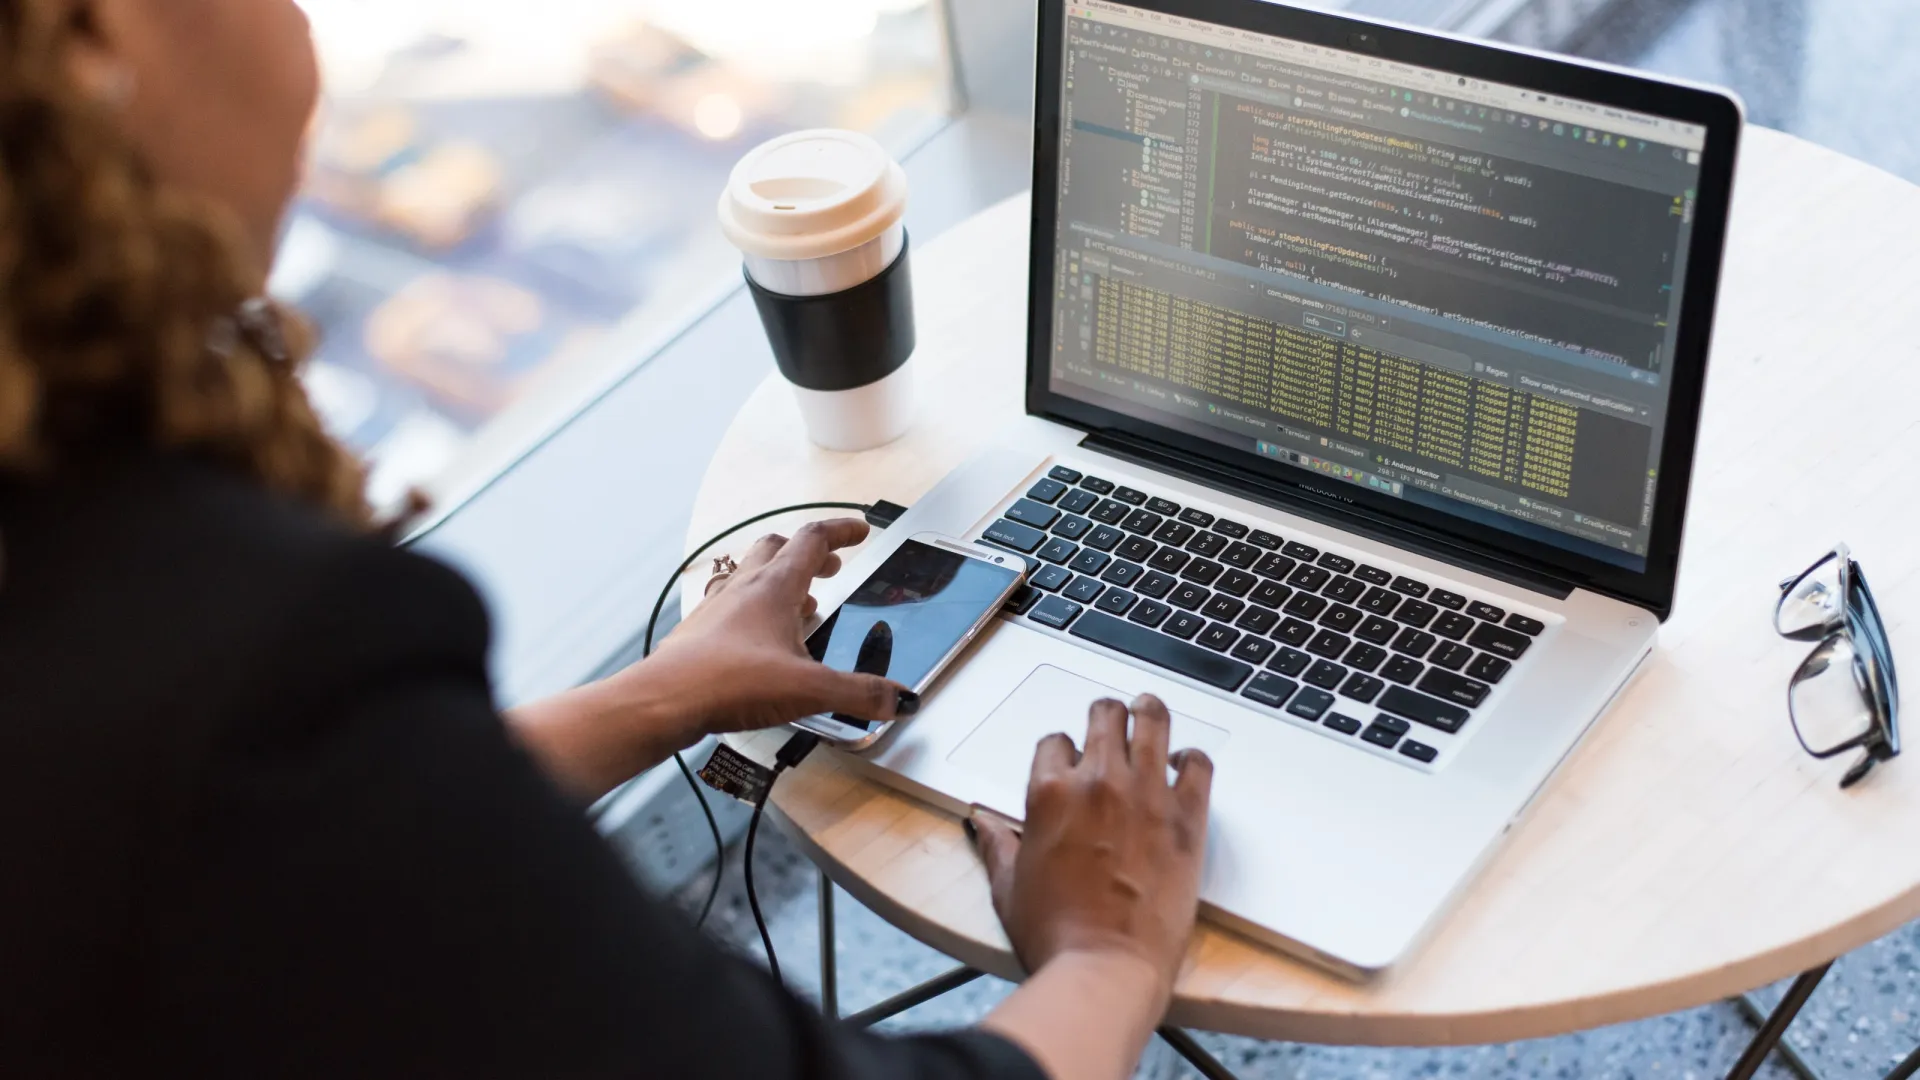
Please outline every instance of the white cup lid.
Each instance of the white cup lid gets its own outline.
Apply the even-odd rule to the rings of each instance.
[[[820,258],[851,250],[880,236],[904,217],[907,193],[905,171],[869,136],[849,131],[816,128],[779,137],[754,148],[735,166],[719,204],[719,219],[726,237],[744,253],[768,259],[797,260]]]

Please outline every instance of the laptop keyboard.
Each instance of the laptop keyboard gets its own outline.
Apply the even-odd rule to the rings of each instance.
[[[1010,605],[1017,615],[1208,685],[1293,718],[1426,764],[1438,758],[1438,747],[1415,736],[1422,730],[1458,734],[1546,626],[1536,619],[1331,551],[1057,465],[984,530],[982,539],[1030,558],[1029,588]]]

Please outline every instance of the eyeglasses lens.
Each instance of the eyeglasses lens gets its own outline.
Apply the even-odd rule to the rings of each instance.
[[[1789,695],[1792,720],[1805,749],[1817,756],[1832,752],[1875,730],[1874,710],[1865,666],[1861,663],[1849,638],[1842,633],[1829,636],[1808,656],[1790,684]]]
[[[1790,586],[1781,599],[1776,616],[1777,630],[1783,634],[1790,635],[1821,627],[1837,626],[1841,622],[1845,599],[1841,582],[1842,561],[1830,555]]]

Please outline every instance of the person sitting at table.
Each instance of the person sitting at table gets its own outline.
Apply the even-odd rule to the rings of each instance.
[[[1082,753],[1062,734],[1039,745],[1023,837],[994,820],[977,823],[997,909],[1030,978],[972,1032],[893,1039],[836,1026],[639,889],[582,817],[581,804],[710,733],[771,726],[826,709],[882,720],[911,712],[918,699],[881,678],[829,672],[800,648],[809,588],[867,528],[842,520],[763,540],[653,657],[609,679],[499,716],[489,696],[486,617],[473,590],[447,567],[393,547],[363,500],[364,468],[323,432],[298,380],[299,334],[259,301],[280,221],[296,184],[317,78],[305,20],[293,0],[0,0],[0,764],[0,1075],[935,1077],[1115,1078],[1127,1075],[1164,1008],[1194,920],[1211,765],[1183,756],[1169,781],[1165,707],[1104,702],[1092,708]]]

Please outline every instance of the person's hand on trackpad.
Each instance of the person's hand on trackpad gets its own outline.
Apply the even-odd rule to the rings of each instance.
[[[1091,705],[1084,753],[1063,733],[1041,739],[1033,759],[1023,831],[985,813],[970,819],[991,883],[994,906],[1022,963],[1032,973],[1062,955],[1081,953],[1128,956],[1149,966],[1158,979],[1164,1009],[1195,922],[1213,766],[1203,751],[1185,750],[1169,759],[1170,716],[1160,699],[1143,695],[1129,707],[1107,698]]]

